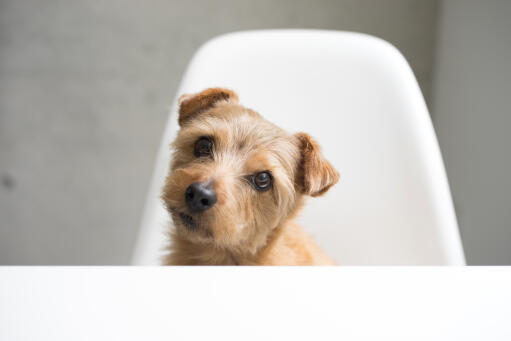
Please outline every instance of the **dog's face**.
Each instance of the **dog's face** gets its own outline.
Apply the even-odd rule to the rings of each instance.
[[[183,96],[180,102],[179,121],[181,128],[173,144],[174,154],[162,197],[175,225],[175,233],[191,242],[200,244],[209,243],[221,247],[254,252],[265,243],[270,232],[291,217],[300,205],[304,194],[314,196],[322,194],[338,181],[338,174],[322,155],[319,148],[309,136],[303,133],[292,135],[265,120],[257,113],[240,105],[234,92],[224,89],[208,89],[198,94]]]

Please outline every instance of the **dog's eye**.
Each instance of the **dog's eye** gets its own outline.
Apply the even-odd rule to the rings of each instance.
[[[270,173],[265,171],[266,172],[261,172],[256,174],[252,177],[252,181],[254,185],[255,188],[259,191],[266,191],[271,188],[272,182],[272,177]]]
[[[194,152],[195,156],[200,157],[208,156],[212,153],[211,152],[213,146],[213,143],[211,139],[207,137],[200,137],[195,143]]]

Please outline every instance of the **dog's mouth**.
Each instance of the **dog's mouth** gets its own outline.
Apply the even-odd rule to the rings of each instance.
[[[193,217],[190,215],[180,211],[177,215],[178,216],[174,215],[174,219],[179,219],[181,223],[180,225],[188,231],[192,232],[194,235],[198,235],[208,239],[213,238],[213,234],[211,230],[202,224],[200,217]]]
[[[189,215],[182,212],[178,214],[181,220],[185,226],[191,229],[195,229],[197,228],[197,224],[193,218],[193,217]]]

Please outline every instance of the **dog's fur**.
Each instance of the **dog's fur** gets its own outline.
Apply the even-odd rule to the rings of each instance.
[[[164,257],[164,264],[171,265],[328,265],[334,263],[314,242],[310,236],[292,221],[303,204],[305,195],[312,196],[322,195],[339,180],[339,174],[323,156],[317,143],[306,133],[289,134],[280,128],[265,120],[257,113],[240,105],[236,94],[230,90],[219,88],[211,88],[194,95],[184,95],[180,98],[179,121],[181,128],[173,145],[173,158],[163,191],[162,198],[174,222],[174,227],[170,230],[171,242],[168,255]],[[185,192],[188,186],[194,182],[209,183],[216,193],[219,200],[213,207],[201,213],[190,213],[185,202]],[[271,189],[264,192],[257,191],[248,179],[252,175],[263,171],[269,171],[273,180]],[[204,136],[211,138],[214,146],[209,157],[197,157],[194,153],[195,141]],[[180,217],[180,212],[192,216],[196,226],[189,228]]]

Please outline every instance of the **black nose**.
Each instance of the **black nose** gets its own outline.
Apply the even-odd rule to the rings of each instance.
[[[202,212],[207,210],[214,206],[217,201],[217,196],[215,191],[211,188],[202,183],[197,182],[190,185],[187,189],[185,193],[185,200],[187,205],[191,212]]]

